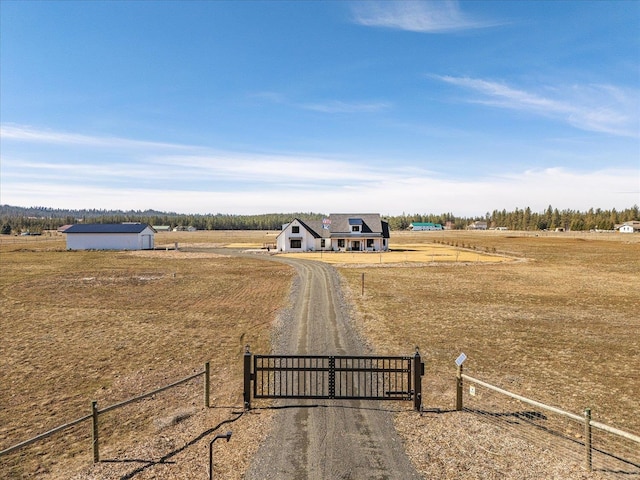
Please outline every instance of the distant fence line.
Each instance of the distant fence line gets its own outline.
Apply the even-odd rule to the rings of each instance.
[[[470,376],[463,373],[463,368],[461,364],[457,369],[456,382],[456,392],[455,407],[457,411],[462,411],[464,407],[463,402],[463,381],[470,382],[470,396],[476,396],[475,385],[480,386],[490,391],[533,406],[545,411],[573,421],[582,426],[582,431],[578,434],[584,439],[581,443],[572,438],[572,442],[582,444],[584,448],[583,464],[586,470],[593,471],[593,454],[596,452],[627,465],[638,469],[636,473],[640,474],[640,458],[638,454],[640,450],[640,436],[610,426],[591,419],[591,409],[587,408],[582,416],[562,410],[508,391]],[[603,450],[604,447],[594,445],[593,438],[594,429],[600,430],[631,443],[635,444],[629,451],[631,455],[624,457],[619,454]],[[547,420],[546,416],[533,412],[517,412],[512,415],[526,418],[530,424],[538,426],[546,430],[552,431],[548,428],[535,421]],[[508,414],[467,409],[472,413],[479,413],[491,417],[508,416]],[[613,469],[607,471],[615,473]]]
[[[99,462],[99,415],[103,414],[141,400],[164,391],[183,384],[204,375],[204,407],[210,408],[210,362],[206,362],[203,370],[170,384],[163,386],[151,391],[106,407],[102,409],[98,409],[97,401],[91,401],[91,413],[72,421],[54,428],[50,430],[0,451],[0,457],[37,442],[85,421],[91,419],[92,421],[92,438],[93,462]]]

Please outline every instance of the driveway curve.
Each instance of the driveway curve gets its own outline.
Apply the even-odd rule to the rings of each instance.
[[[279,479],[416,479],[421,478],[412,465],[393,426],[392,413],[376,402],[323,400],[319,401],[281,400],[276,403],[277,411],[273,429],[254,457],[245,478],[252,480]],[[273,352],[279,354],[356,355],[369,353],[351,323],[348,308],[341,294],[339,278],[336,271],[331,266],[319,262],[269,257],[293,266],[297,272],[292,293],[291,307],[282,316],[274,338]]]

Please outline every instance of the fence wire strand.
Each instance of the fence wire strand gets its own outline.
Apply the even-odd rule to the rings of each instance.
[[[587,470],[590,462],[592,470],[608,478],[640,478],[640,444],[632,440],[604,431],[592,426],[590,460],[586,445],[587,437],[586,422],[564,416],[504,395],[472,381],[464,381],[464,405],[463,410],[480,417],[485,421],[506,429],[533,444],[542,444],[561,457]]]

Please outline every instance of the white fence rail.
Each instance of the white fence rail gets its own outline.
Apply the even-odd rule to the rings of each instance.
[[[627,478],[640,476],[640,436],[593,420],[590,409],[585,409],[583,415],[575,414],[511,392],[463,373],[462,366],[459,365],[456,378],[456,393],[455,406],[458,411],[463,410],[478,414],[491,421],[498,422],[508,419],[508,423],[520,425],[522,432],[533,440],[538,439],[541,431],[553,436],[558,445],[564,447],[570,456],[580,463],[589,471],[596,470],[602,473]],[[521,410],[520,403],[535,407],[536,410]],[[463,395],[465,381],[469,384],[469,396]]]

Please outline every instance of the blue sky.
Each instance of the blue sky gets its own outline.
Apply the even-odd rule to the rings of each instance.
[[[412,1],[408,2],[146,1],[1,1],[0,6],[0,204],[62,208],[155,209],[182,213],[377,212],[384,214],[452,212],[464,216],[482,215],[487,211],[527,207],[540,212],[550,204],[560,209],[627,208],[640,201],[640,2]]]

